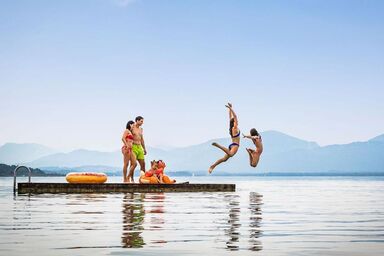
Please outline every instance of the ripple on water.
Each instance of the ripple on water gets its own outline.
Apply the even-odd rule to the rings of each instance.
[[[138,255],[150,255],[189,254],[204,253],[217,255],[239,253],[239,255],[251,254],[255,251],[263,255],[297,255],[318,254],[378,255],[384,248],[384,206],[378,203],[384,198],[383,181],[367,180],[266,179],[260,180],[256,177],[251,180],[237,181],[237,192],[231,193],[145,193],[107,194],[70,194],[19,196],[13,197],[11,192],[12,186],[0,188],[0,254],[12,255],[33,254],[31,248],[39,247],[39,255],[65,254],[69,253],[77,255],[102,254],[121,255],[131,252]]]

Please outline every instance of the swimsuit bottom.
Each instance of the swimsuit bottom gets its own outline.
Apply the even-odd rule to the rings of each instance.
[[[235,146],[239,146],[239,144],[237,143],[233,143],[229,145],[228,148],[230,151],[232,147]]]

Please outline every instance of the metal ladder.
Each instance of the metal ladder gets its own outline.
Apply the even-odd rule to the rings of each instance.
[[[29,173],[28,174],[28,178],[29,176],[28,182],[31,183],[31,171],[29,167],[25,166],[17,166],[14,171],[14,180],[13,191],[15,194],[16,190],[16,178],[17,170],[21,168],[25,168],[27,169]]]

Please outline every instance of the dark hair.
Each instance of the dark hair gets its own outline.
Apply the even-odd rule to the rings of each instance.
[[[126,125],[126,129],[131,130],[131,128],[134,123],[131,119],[129,122],[128,120],[128,123]]]
[[[260,136],[258,132],[255,128],[252,128],[250,131],[251,136]]]
[[[235,119],[233,118],[231,118],[230,121],[229,133],[231,137],[233,136],[232,133],[232,129],[234,126]]]
[[[144,119],[142,116],[137,116],[135,119],[136,122],[141,120]]]

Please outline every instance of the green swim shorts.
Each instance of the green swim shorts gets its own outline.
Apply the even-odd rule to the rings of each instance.
[[[144,160],[144,150],[142,146],[143,145],[133,144],[132,149],[132,151],[135,155],[137,160]]]

